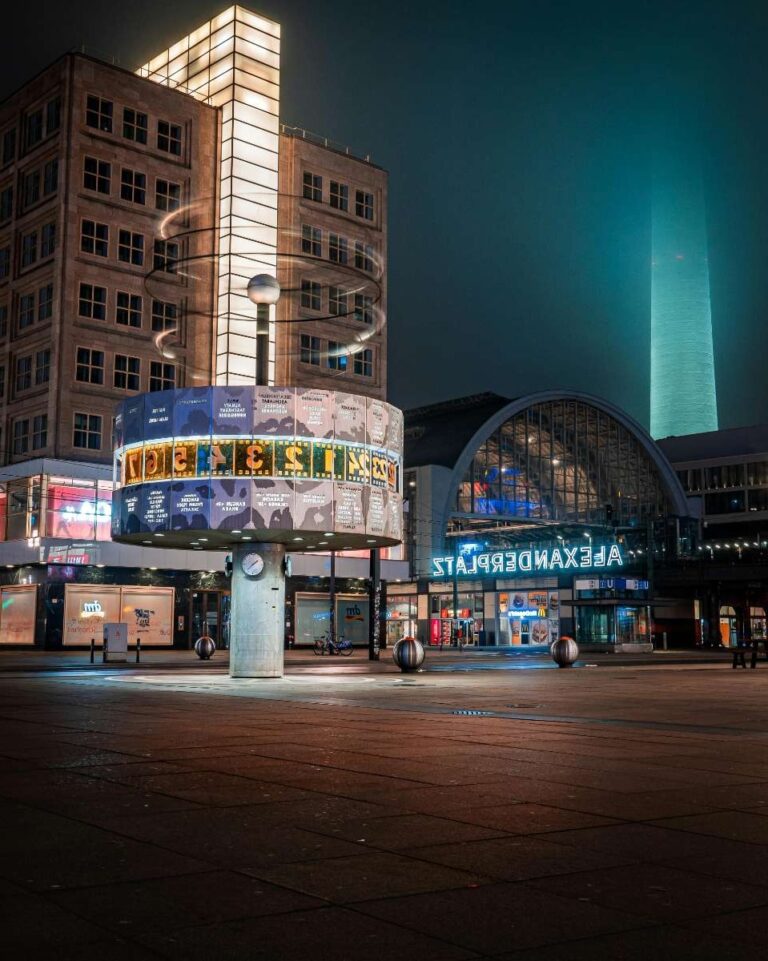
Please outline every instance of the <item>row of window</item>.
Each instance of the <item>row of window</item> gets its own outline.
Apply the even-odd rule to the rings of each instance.
[[[134,266],[145,266],[145,238],[143,234],[121,228],[117,228],[117,261]],[[89,220],[83,220],[81,224],[81,252],[105,258],[109,256],[109,225]],[[155,239],[153,243],[153,269],[176,275],[180,252],[179,242],[169,240]]]
[[[328,314],[335,316],[350,316],[356,321],[372,325],[374,320],[374,308],[372,296],[357,292],[353,294],[339,287],[328,286]],[[324,293],[326,288],[318,282],[301,279],[300,301],[302,308],[318,312],[323,311]]]
[[[323,232],[321,228],[309,225],[303,223],[302,227],[301,246],[302,252],[318,258],[323,257]],[[346,237],[329,231],[328,236],[328,259],[332,262],[345,266],[350,264],[350,242]],[[354,267],[370,273],[374,272],[375,258],[374,249],[372,245],[355,241],[354,246]]]
[[[20,173],[18,181],[18,194],[20,198],[19,213],[22,214],[39,202],[47,199],[57,193],[59,164],[57,158],[53,158],[39,167]],[[14,187],[12,183],[8,183],[0,188],[0,223],[8,222],[13,216],[14,210]]]
[[[92,157],[86,156],[83,163],[83,188],[110,196],[112,188],[112,166],[111,162]],[[141,205],[146,205],[147,183],[147,176],[144,172],[122,167],[120,173],[120,199]],[[175,211],[181,206],[182,189],[180,184],[156,177],[155,184],[155,208],[164,211]]]
[[[79,287],[78,312],[80,317],[95,320],[107,320],[108,291],[106,287],[82,282]],[[114,319],[118,325],[139,329],[143,327],[144,299],[142,295],[119,290],[115,292]],[[152,298],[151,303],[151,330],[158,332],[178,329],[180,318],[180,310],[177,304]]]
[[[768,460],[700,468],[694,468],[678,470],[677,474],[685,491],[691,493],[706,490],[716,490],[747,485],[768,485]]]
[[[22,121],[22,148],[24,152],[31,150],[44,140],[59,130],[61,121],[61,98],[57,96],[26,113]],[[17,149],[17,132],[15,127],[3,131],[0,143],[0,165],[5,166],[10,164],[16,159]]]
[[[348,184],[334,180],[329,180],[328,202],[330,207],[348,213],[350,209],[350,192]],[[305,170],[303,174],[303,198],[322,204],[324,200],[323,176]],[[358,217],[367,221],[373,221],[375,217],[374,195],[364,190],[356,189],[355,193],[354,214]]]
[[[48,419],[46,413],[14,419],[12,430],[12,454],[18,456],[45,448],[48,443]],[[103,416],[75,411],[73,421],[73,447],[85,450],[101,450]]]
[[[755,488],[747,491],[741,490],[725,492],[708,493],[704,495],[705,514],[709,515],[716,514],[724,514],[763,511],[768,511],[768,489]]]
[[[318,367],[324,364],[329,370],[348,371],[349,345],[334,341],[327,341],[327,349],[323,350],[321,338],[303,333],[300,338],[300,362]],[[353,360],[352,369],[356,375],[367,377],[373,377],[373,350],[369,347],[351,354]]]
[[[149,119],[147,113],[126,107],[122,107],[122,125],[118,125],[114,101],[90,94],[86,98],[85,125],[106,133],[115,133],[120,130],[123,138],[147,146],[149,137]],[[183,129],[182,125],[158,118],[154,130],[154,146],[159,150],[178,157],[182,156],[183,140]]]
[[[106,357],[104,350],[83,347],[78,347],[76,351],[75,370],[75,381],[100,386],[105,385]],[[114,358],[112,386],[117,389],[138,392],[141,388],[141,359],[134,356],[115,354]],[[172,389],[176,386],[176,369],[174,365],[158,361],[151,361],[149,365],[149,391]]]

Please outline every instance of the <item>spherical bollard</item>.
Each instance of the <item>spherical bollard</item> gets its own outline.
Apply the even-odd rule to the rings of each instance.
[[[406,673],[417,671],[423,663],[425,658],[424,646],[415,637],[403,637],[394,645],[392,653],[393,659],[396,665],[400,668],[401,672]]]
[[[195,641],[194,651],[201,660],[210,660],[214,653],[215,653],[216,647],[214,640],[209,635],[203,635]]]
[[[553,659],[557,664],[559,668],[570,668],[579,656],[579,649],[575,640],[569,636],[563,635],[552,643],[550,647],[550,652]]]

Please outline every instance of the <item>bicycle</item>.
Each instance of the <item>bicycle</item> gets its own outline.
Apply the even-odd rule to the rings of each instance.
[[[315,639],[313,651],[318,656],[327,654],[332,655],[350,656],[353,652],[353,646],[351,641],[342,637],[338,637],[334,642],[329,634],[327,633],[324,637]]]

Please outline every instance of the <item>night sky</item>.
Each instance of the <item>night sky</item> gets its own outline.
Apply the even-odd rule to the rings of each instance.
[[[709,250],[720,425],[729,427],[768,421],[768,177],[768,4],[755,2],[575,3],[366,2],[358,0],[260,0],[247,5],[283,23],[282,118],[368,153],[390,172],[389,373],[391,400],[404,408],[489,389],[510,396],[561,386],[582,389],[608,398],[648,425],[650,294],[650,155],[670,130],[701,147],[709,223]],[[7,94],[65,50],[85,43],[86,51],[133,68],[226,6],[226,0],[186,0],[182,2],[83,0],[77,3],[41,2],[18,6],[15,31],[5,28],[0,63],[0,90]]]

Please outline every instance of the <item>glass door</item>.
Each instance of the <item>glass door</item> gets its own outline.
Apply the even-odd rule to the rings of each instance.
[[[204,635],[210,636],[215,642],[217,649],[227,649],[229,645],[230,601],[230,594],[226,592],[200,590],[192,593],[190,622],[192,627],[192,645],[200,637]]]

